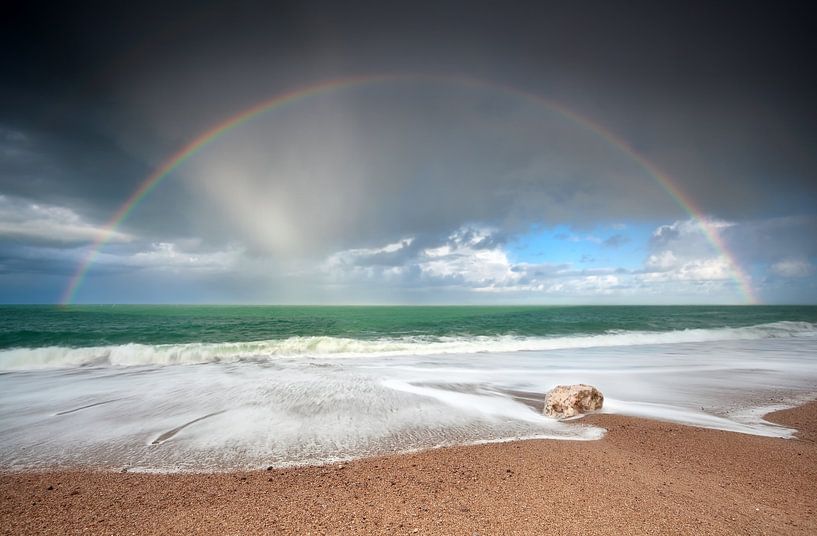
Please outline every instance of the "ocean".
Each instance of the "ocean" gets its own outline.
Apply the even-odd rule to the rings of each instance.
[[[320,463],[450,445],[532,438],[591,440],[600,438],[605,430],[576,420],[560,422],[541,415],[542,395],[559,383],[591,383],[605,394],[604,412],[645,417],[748,434],[790,437],[794,431],[762,420],[763,412],[796,404],[817,395],[817,307],[752,306],[582,307],[488,307],[134,306],[0,306],[0,468],[11,469],[63,466],[84,466],[147,471],[204,471]]]

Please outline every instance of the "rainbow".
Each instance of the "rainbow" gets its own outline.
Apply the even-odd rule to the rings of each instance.
[[[307,98],[347,88],[380,83],[404,81],[440,81],[496,90],[523,98],[540,104],[598,135],[612,146],[626,154],[663,187],[675,202],[695,220],[710,243],[728,261],[735,281],[746,302],[752,304],[758,303],[748,276],[742,269],[721,238],[716,228],[699,208],[674,183],[671,177],[658,168],[625,141],[617,137],[603,126],[547,98],[506,85],[463,76],[386,74],[345,77],[326,81],[291,90],[260,102],[226,119],[203,132],[166,159],[142,182],[105,224],[81,261],[61,296],[60,304],[66,305],[71,303],[88,271],[104,246],[114,235],[116,230],[142,200],[178,168],[222,135],[265,113]]]

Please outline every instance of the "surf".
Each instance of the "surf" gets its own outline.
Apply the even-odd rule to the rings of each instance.
[[[158,344],[133,343],[103,346],[75,347],[54,346],[13,348],[0,350],[0,371],[98,366],[190,365],[212,363],[264,362],[285,359],[312,358],[338,359],[342,358],[420,356],[528,352],[605,347],[618,347],[660,344],[697,343],[730,340],[750,340],[797,337],[817,337],[817,324],[809,322],[781,321],[742,327],[657,331],[635,330],[611,330],[598,334],[578,334],[567,336],[519,336],[512,334],[489,336],[483,335],[382,337],[374,339],[325,336],[297,336],[280,339],[241,342]]]

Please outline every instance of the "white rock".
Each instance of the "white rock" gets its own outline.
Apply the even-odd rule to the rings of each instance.
[[[604,398],[601,392],[596,388],[592,386],[584,384],[578,384],[574,385],[559,385],[552,390],[546,395],[543,413],[548,416],[562,419],[596,410],[602,407]]]

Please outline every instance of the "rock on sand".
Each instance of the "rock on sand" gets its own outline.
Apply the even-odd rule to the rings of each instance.
[[[578,384],[574,385],[561,385],[557,386],[546,395],[545,403],[543,413],[548,416],[556,418],[567,418],[599,409],[602,407],[604,398],[601,392],[596,388],[592,386],[584,384]]]

